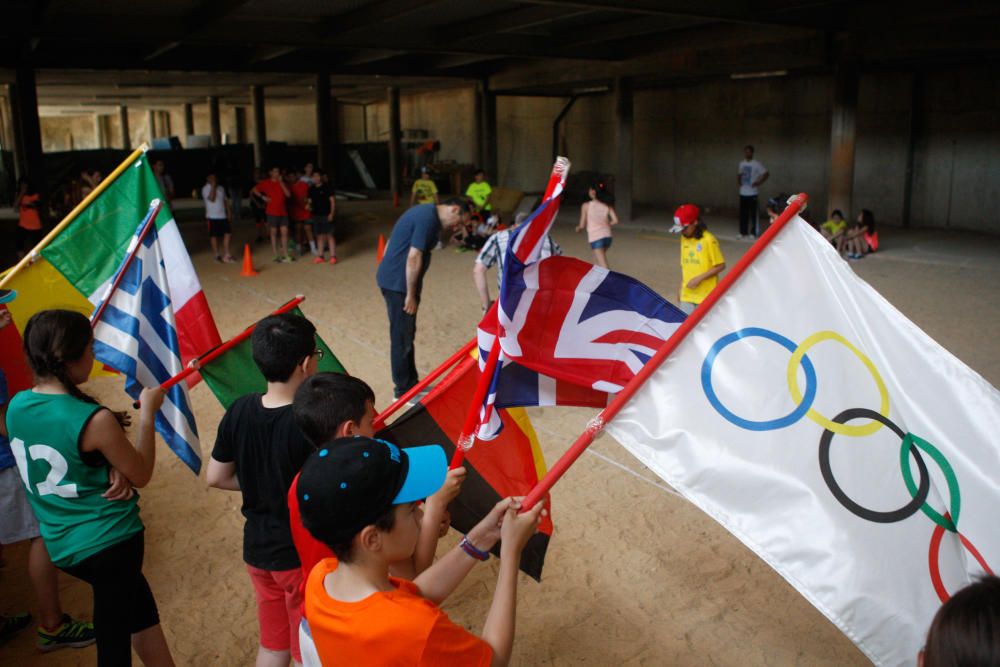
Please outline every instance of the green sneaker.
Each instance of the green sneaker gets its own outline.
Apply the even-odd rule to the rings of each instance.
[[[22,613],[9,616],[4,615],[0,615],[0,645],[2,645],[23,629],[31,624],[32,620],[30,613]]]
[[[79,621],[70,617],[68,614],[64,614],[61,625],[52,631],[46,630],[39,626],[37,632],[38,637],[37,646],[41,651],[48,652],[68,647],[75,648],[80,648],[88,646],[94,643],[96,639],[93,623]]]

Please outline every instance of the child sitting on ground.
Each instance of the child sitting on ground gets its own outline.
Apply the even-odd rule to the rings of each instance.
[[[867,209],[863,209],[847,232],[843,249],[848,259],[861,259],[867,254],[875,252],[878,248],[878,238],[873,213]]]
[[[336,439],[358,436],[374,437],[375,397],[371,388],[361,379],[337,373],[323,372],[312,376],[305,380],[296,392],[293,404],[293,411],[297,425],[314,446],[318,448]],[[394,576],[411,580],[433,562],[438,540],[447,532],[450,519],[447,507],[458,494],[466,475],[464,466],[449,471],[446,484],[424,504],[420,538],[413,558],[392,565],[389,572]],[[310,534],[302,524],[297,494],[299,476],[295,477],[288,493],[289,516],[292,538],[300,559],[304,581],[316,564],[325,559],[335,557],[333,551]],[[300,647],[306,667],[320,664],[314,656],[314,647],[307,622],[303,621],[299,630]]]
[[[207,470],[207,481],[211,487],[241,492],[245,519],[243,555],[255,592],[260,633],[257,666],[287,667],[290,655],[297,663],[301,662],[298,639],[302,575],[299,559],[292,541],[286,497],[293,479],[314,449],[295,423],[292,405],[295,392],[307,377],[314,374],[322,352],[316,348],[315,328],[309,320],[298,315],[287,313],[265,317],[256,326],[251,337],[253,358],[267,382],[267,393],[242,396],[230,406],[219,425],[216,442]]]
[[[518,568],[521,552],[538,525],[543,511],[541,503],[521,515],[519,499],[505,498],[454,548],[411,582],[390,576],[389,567],[412,557],[421,532],[421,513],[417,501],[433,495],[446,482],[447,462],[443,449],[435,445],[402,449],[386,441],[359,437],[335,440],[311,456],[302,468],[297,495],[304,525],[311,534],[331,548],[338,558],[321,561],[313,570],[306,585],[305,615],[323,664],[368,665],[508,665],[514,637]],[[480,639],[454,623],[437,606],[450,595],[477,562],[485,559],[498,540],[502,540],[498,586]]]
[[[820,225],[820,232],[840,253],[846,240],[847,224],[840,209],[835,209],[831,214],[830,219]]]

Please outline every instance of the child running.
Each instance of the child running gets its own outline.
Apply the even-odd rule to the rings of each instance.
[[[302,573],[291,535],[286,497],[292,481],[313,449],[294,421],[292,403],[296,391],[306,378],[314,374],[322,353],[316,346],[314,325],[304,317],[287,313],[266,317],[257,324],[251,336],[253,360],[268,383],[266,394],[250,394],[237,399],[227,410],[218,428],[217,437],[207,471],[207,482],[211,487],[242,492],[242,512],[245,518],[243,556],[255,592],[260,635],[256,667],[287,667],[290,657],[301,664],[298,640]]]
[[[88,317],[69,310],[49,310],[36,313],[27,323],[24,333],[25,352],[36,379],[33,389],[15,394],[8,407],[6,423],[14,456],[49,555],[56,566],[93,587],[94,623],[99,667],[130,665],[133,647],[146,666],[170,666],[174,664],[160,625],[156,602],[142,571],[144,548],[144,529],[133,487],[143,487],[150,482],[155,463],[154,417],[166,395],[158,386],[142,390],[137,442],[134,447],[121,428],[126,420],[103,407],[76,387],[87,380],[94,362],[93,339]]]
[[[505,498],[451,550],[411,582],[391,576],[389,567],[412,557],[422,532],[419,500],[432,496],[445,483],[448,466],[444,451],[437,445],[401,449],[383,440],[359,437],[334,440],[311,456],[303,467],[297,492],[303,523],[312,535],[332,549],[337,558],[322,560],[312,571],[306,586],[305,614],[322,663],[358,666],[405,665],[508,665],[514,637],[518,567],[523,546],[536,531],[543,511],[541,503],[521,515],[519,499]],[[451,621],[439,606],[500,540],[499,578],[481,639]]]
[[[612,234],[611,227],[618,224],[618,219],[613,207],[613,199],[607,191],[606,186],[603,182],[595,182],[590,188],[588,192],[590,200],[582,205],[580,221],[575,231],[579,232],[586,228],[589,242],[594,254],[596,265],[609,269],[606,254],[612,243]]]

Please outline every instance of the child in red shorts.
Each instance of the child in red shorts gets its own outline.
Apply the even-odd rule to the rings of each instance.
[[[255,591],[260,632],[257,667],[287,667],[290,657],[301,664],[298,640],[298,628],[302,603],[300,562],[292,541],[286,497],[293,479],[314,449],[295,423],[292,407],[295,392],[305,379],[315,373],[321,352],[317,349],[314,326],[304,317],[288,313],[265,318],[256,325],[251,340],[254,361],[267,381],[267,393],[242,396],[229,407],[218,428],[217,438],[207,470],[207,480],[211,487],[242,492],[242,512],[245,517],[243,556]]]

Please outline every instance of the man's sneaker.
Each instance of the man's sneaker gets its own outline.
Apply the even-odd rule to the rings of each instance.
[[[0,615],[0,645],[2,645],[23,629],[31,624],[32,620],[30,613],[22,613],[9,616],[5,615]]]
[[[338,260],[337,260],[336,256],[331,256],[328,263],[332,265],[337,264]]]
[[[95,642],[95,631],[92,623],[79,621],[64,613],[61,625],[52,631],[46,630],[39,626],[37,632],[37,647],[42,651],[47,652],[69,647],[74,648],[80,648],[88,646]]]

